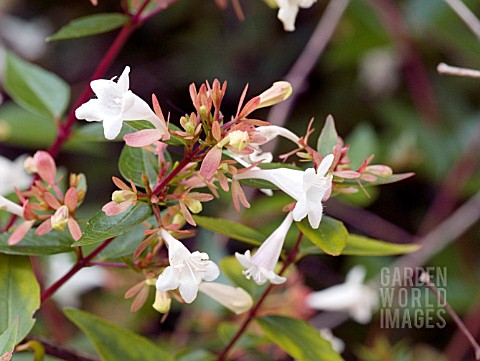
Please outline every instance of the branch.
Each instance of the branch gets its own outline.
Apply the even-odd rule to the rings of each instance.
[[[85,267],[89,265],[91,260],[96,256],[112,242],[116,238],[109,238],[100,245],[86,257],[79,260],[77,262],[66,274],[44,291],[41,295],[41,302],[45,301],[48,298],[53,294],[65,283],[74,275],[80,270]]]

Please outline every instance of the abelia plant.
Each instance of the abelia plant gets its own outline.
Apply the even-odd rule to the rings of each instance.
[[[170,317],[171,311],[194,312],[196,300],[203,294],[208,302],[218,303],[236,315],[244,314],[243,319],[224,316],[234,321],[228,343],[202,346],[199,350],[220,360],[226,360],[255,318],[266,335],[277,334],[282,327],[300,335],[310,333],[304,344],[298,343],[284,351],[302,360],[312,360],[319,354],[328,355],[328,360],[339,360],[340,341],[336,341],[328,330],[321,332],[302,321],[316,309],[345,311],[359,322],[368,322],[376,304],[376,295],[362,283],[364,274],[356,268],[347,277],[346,284],[312,294],[305,286],[297,263],[304,255],[324,253],[325,257],[340,255],[352,240],[342,222],[325,214],[325,203],[336,195],[366,192],[368,187],[395,182],[410,177],[413,173],[395,174],[388,165],[372,164],[373,155],[356,168],[351,166],[348,147],[336,132],[332,115],[327,118],[316,144],[311,141],[314,130],[312,119],[305,134],[298,134],[287,128],[262,120],[258,109],[271,107],[288,99],[295,90],[287,81],[278,81],[259,95],[251,96],[246,85],[233,112],[224,106],[228,83],[215,80],[201,84],[191,84],[188,90],[192,106],[178,118],[164,111],[167,102],[153,93],[150,104],[130,90],[129,75],[136,76],[136,69],[126,66],[118,78],[103,79],[104,65],[64,120],[63,115],[69,101],[63,89],[69,87],[55,76],[28,63],[18,62],[9,54],[7,89],[18,105],[58,121],[58,135],[49,150],[38,150],[24,160],[25,169],[32,174],[13,182],[2,175],[11,172],[18,174],[18,162],[2,161],[0,209],[10,214],[2,229],[0,240],[1,262],[15,279],[28,272],[29,295],[22,293],[18,308],[10,303],[11,313],[0,324],[0,359],[9,359],[14,350],[42,348],[40,340],[33,347],[30,341],[18,347],[33,328],[32,314],[84,267],[115,267],[129,270],[136,278],[127,287],[125,298],[132,298],[131,311],[136,312],[145,306],[163,314],[162,320]],[[72,126],[87,127],[83,121],[101,123],[96,137],[125,142],[118,164],[121,177],[111,176],[116,189],[95,214],[82,218],[79,207],[88,200],[85,174],[68,173],[60,164],[57,155],[68,138],[75,137]],[[83,330],[92,341],[103,360],[105,353],[119,354],[110,345],[117,345],[122,351],[131,347],[144,360],[173,359],[164,343],[156,345],[95,316],[76,310],[66,310],[64,314]],[[232,206],[239,213],[259,200],[251,196],[257,188],[265,193],[264,197],[286,196],[288,200],[283,209],[283,220],[269,235],[227,218],[227,210],[217,219],[206,208]],[[25,257],[74,252],[77,261],[46,288],[33,275],[32,267]],[[121,23],[123,35],[114,46],[119,46],[136,27],[171,4],[168,0],[127,3]],[[393,246],[379,240],[367,239],[366,244],[358,243],[349,254],[387,255],[412,252],[416,245]],[[276,1],[285,30],[293,31],[297,9],[311,6],[313,1]],[[280,310],[288,297],[297,297],[302,306],[310,305],[311,311],[296,310],[293,317],[262,315],[261,309]],[[285,154],[263,151],[262,146],[278,137],[288,139],[290,150]],[[12,85],[22,76],[26,78],[33,75],[45,82],[22,91]],[[243,249],[238,242],[233,253],[215,241],[213,234],[222,235],[245,244]],[[42,88],[63,94],[54,103],[41,92]],[[16,291],[5,290],[0,282],[0,291],[9,292],[7,302],[12,302],[13,293],[22,291],[20,283],[12,283]],[[253,346],[261,355],[263,335],[253,334]],[[303,356],[294,349],[303,347],[315,350],[312,356]],[[73,29],[68,27],[52,37],[69,38]],[[96,33],[107,29],[104,21],[98,21]],[[115,48],[104,58],[105,64],[113,60]],[[289,241],[288,234],[294,232],[297,240]],[[29,296],[39,302],[28,303]],[[269,299],[280,300],[276,303],[269,304]],[[317,129],[323,121],[316,120]]]

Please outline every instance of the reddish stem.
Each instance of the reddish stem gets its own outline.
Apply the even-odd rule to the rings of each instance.
[[[91,260],[96,256],[110,244],[115,238],[110,238],[106,240],[86,257],[78,260],[76,264],[62,277],[52,285],[44,291],[41,295],[41,302],[45,301],[48,298],[54,293],[74,275],[81,269],[89,265]]]
[[[135,15],[130,15],[130,21],[124,25],[108,50],[105,54],[100,63],[91,77],[89,83],[93,80],[103,77],[123,47],[134,30],[142,24],[147,19],[140,16],[151,0],[146,0],[139,9]],[[76,120],[75,111],[77,108],[88,100],[91,94],[91,90],[90,85],[87,85],[74,105],[68,115],[66,122],[59,126],[57,136],[54,142],[50,147],[48,151],[53,157],[56,157],[64,143],[68,140],[71,134],[72,128]]]
[[[246,318],[241,325],[237,332],[228,344],[218,356],[218,361],[222,361],[226,360],[227,355],[243,334],[256,316],[257,313],[268,295],[271,291],[276,285],[270,284],[261,296],[257,302],[250,310]],[[294,262],[299,249],[300,243],[303,237],[303,233],[300,231],[296,242],[286,261],[284,263],[279,273],[280,277],[284,273],[289,266]]]
[[[175,169],[172,170],[166,177],[162,179],[162,181],[155,186],[152,192],[154,194],[159,194],[179,172],[188,165],[199,152],[201,148],[202,147],[198,147],[185,156]]]

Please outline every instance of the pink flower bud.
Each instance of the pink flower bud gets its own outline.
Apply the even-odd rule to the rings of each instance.
[[[42,179],[50,185],[55,185],[56,171],[56,166],[54,160],[48,152],[44,151],[37,151],[34,156],[33,159],[32,169],[35,169],[41,179]]]

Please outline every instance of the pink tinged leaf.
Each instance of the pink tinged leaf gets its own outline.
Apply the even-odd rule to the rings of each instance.
[[[116,177],[112,177],[112,180],[115,185],[120,189],[125,190],[130,190],[130,189],[125,182],[124,182],[120,179]]]
[[[180,211],[185,219],[190,225],[195,226],[196,226],[196,224],[190,212],[183,201],[179,201]]]
[[[157,98],[154,93],[153,95],[152,93],[152,102],[154,110],[156,114],[163,123],[165,123],[165,118]]]
[[[156,234],[153,234],[140,243],[138,247],[136,248],[133,254],[133,256],[135,259],[139,257],[144,250],[148,247],[152,240],[152,239],[156,237]]]
[[[220,125],[218,121],[214,121],[213,125],[212,126],[212,134],[213,136],[217,142],[220,142],[221,138],[221,129]]]
[[[238,116],[238,119],[242,119],[249,115],[251,113],[258,108],[258,104],[260,103],[260,99],[257,95],[257,97],[253,98],[247,103]]]
[[[133,286],[128,290],[126,292],[124,295],[124,299],[128,299],[134,296],[140,292],[144,287],[145,285],[145,281],[141,281]]]
[[[335,171],[333,174],[338,177],[348,179],[355,179],[360,177],[361,175],[361,174],[355,171],[344,170],[342,171]]]
[[[113,216],[121,213],[127,210],[133,203],[134,202],[128,201],[120,203],[115,203],[113,200],[102,207],[102,211],[108,216]]]
[[[130,310],[131,312],[135,312],[139,310],[145,303],[148,297],[149,293],[149,288],[150,287],[146,286],[142,288],[133,301]]]
[[[34,223],[34,221],[26,221],[16,228],[16,229],[11,235],[8,240],[8,245],[12,246],[16,244],[21,241],[28,232],[32,227]]]
[[[244,89],[241,95],[238,105],[236,118],[239,119],[239,114],[243,104],[244,100],[245,99],[248,88],[248,84],[247,84]]]
[[[46,234],[52,230],[51,221],[51,219],[49,218],[40,224],[35,231],[35,234],[39,236],[42,236]]]
[[[218,171],[217,176],[218,180],[222,189],[227,192],[228,192],[229,189],[228,180],[227,178],[223,173],[219,172]]]
[[[239,201],[240,201],[245,208],[250,208],[250,204],[247,200],[242,188],[241,187],[239,182],[233,179],[231,188],[232,192],[232,199],[234,203],[235,209],[240,212],[240,208]]]
[[[76,210],[78,201],[78,195],[77,191],[74,187],[70,187],[67,191],[65,195],[64,203],[67,207],[69,211],[73,213]]]
[[[163,135],[158,129],[146,129],[135,132],[127,134],[123,137],[126,144],[132,147],[144,147],[148,146],[157,141],[161,139]]]
[[[79,225],[75,219],[70,217],[68,220],[68,228],[72,237],[75,241],[78,241],[82,236],[83,235],[81,229]]]
[[[200,174],[208,181],[212,179],[219,166],[220,166],[222,154],[222,149],[214,146],[206,155],[202,163],[200,170]]]
[[[44,192],[44,197],[47,204],[52,208],[56,210],[56,209],[60,208],[61,204],[60,203],[51,193],[47,192],[45,194]]]
[[[37,151],[33,157],[36,170],[40,177],[50,185],[54,185],[56,176],[56,166],[54,160],[48,152],[44,151]]]

